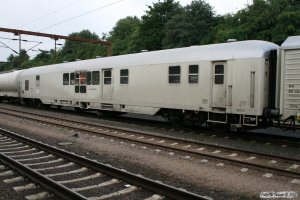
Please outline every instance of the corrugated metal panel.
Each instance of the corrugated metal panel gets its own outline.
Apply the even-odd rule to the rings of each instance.
[[[300,110],[300,49],[296,49],[298,50],[286,50],[285,53],[285,72],[284,97],[284,103],[285,113],[290,113],[288,114],[296,115]]]

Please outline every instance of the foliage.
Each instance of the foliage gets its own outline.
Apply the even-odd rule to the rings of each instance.
[[[196,45],[202,43],[213,27],[215,23],[214,13],[211,6],[202,0],[192,1],[190,5],[188,5],[180,12],[175,15],[166,23],[165,32],[165,36],[163,42],[164,48],[170,48],[188,46],[192,45]]]
[[[142,21],[139,30],[139,38],[141,46],[142,49],[151,50],[158,50],[163,48],[163,44],[162,42],[165,37],[165,27],[168,21],[176,14],[181,12],[182,8],[178,2],[174,2],[174,0],[166,0],[162,2],[160,1],[156,2],[158,3],[153,3],[153,6],[148,6],[149,11],[148,9],[143,17],[142,15]]]
[[[295,5],[292,5],[290,0],[254,0],[252,5],[247,6],[247,8],[240,10],[236,14],[232,15],[226,15],[216,27],[214,27],[211,42],[223,42],[230,38],[234,38],[240,40],[247,40],[252,39],[265,40],[279,44],[281,44],[289,35],[299,34],[300,28],[300,13],[299,6]]]
[[[86,43],[74,41],[67,40],[64,46],[57,54],[56,60],[61,61],[59,62],[66,61],[73,61],[77,59],[85,59],[94,58],[97,56],[103,56],[103,48],[99,45],[92,44],[90,43]],[[88,30],[84,30],[78,33],[73,33],[68,36],[73,37],[79,37],[87,39],[99,40],[99,36],[95,33],[92,33]]]
[[[15,57],[12,53],[7,59],[8,63],[2,65],[1,68],[2,70],[19,69],[23,68],[23,63],[27,62],[28,60],[29,62],[29,57],[26,51],[27,50],[21,49],[20,54],[16,56]]]
[[[141,22],[140,21],[137,17],[126,17],[126,18],[119,20],[116,25],[110,33],[110,37],[106,39],[113,41],[112,47],[113,53],[115,55],[116,55],[132,53],[138,50],[139,48],[136,41],[138,40],[138,28]]]

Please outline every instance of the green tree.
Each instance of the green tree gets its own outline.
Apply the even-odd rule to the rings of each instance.
[[[174,1],[175,0],[164,0],[163,2],[159,1],[157,3],[153,3],[153,6],[148,6],[149,11],[148,9],[143,17],[142,15],[142,22],[140,26],[139,33],[139,38],[140,44],[143,49],[152,50],[158,50],[163,48],[163,42],[162,42],[165,37],[165,31],[166,23],[176,14],[180,12],[181,12],[182,8],[179,3]]]
[[[6,66],[3,68],[8,69],[25,68],[24,62],[25,64],[29,59],[29,57],[26,51],[26,50],[23,49],[21,50],[19,55],[15,56],[12,54],[7,58],[8,64],[9,62],[10,67],[8,66]]]
[[[235,38],[239,40],[245,40],[254,39],[265,40],[273,42],[280,44],[290,35],[299,34],[299,30],[300,28],[299,23],[300,17],[299,6],[295,5],[294,6],[290,0],[254,0],[252,5],[248,5],[246,8],[239,11],[234,15],[227,15],[223,17],[218,26],[215,27],[212,33],[214,34],[213,42],[223,42],[230,38]]]
[[[277,16],[277,21],[276,25],[272,28],[271,39],[271,41],[280,44],[289,36],[294,35],[300,35],[300,1],[298,0],[292,0],[290,5],[289,3],[284,10]]]
[[[113,29],[110,33],[110,37],[108,37],[108,40],[112,41],[112,46],[113,54],[116,55],[123,54],[134,53],[140,50],[140,48],[138,44],[138,34],[139,26],[141,22],[140,21],[137,17],[126,17],[126,18],[119,20]]]
[[[101,46],[96,44],[86,43],[74,41],[67,40],[64,45],[62,49],[58,52],[56,56],[55,61],[61,62],[64,61],[73,61],[77,59],[87,59],[94,58],[97,56],[105,56],[106,52],[102,51],[105,49]],[[75,33],[70,34],[69,36],[72,37],[78,37],[88,39],[99,40],[99,36],[95,33],[92,33],[88,30],[83,30],[83,31]]]
[[[215,23],[214,13],[212,8],[209,4],[202,0],[195,0],[191,2],[191,4],[186,6],[183,10],[175,15],[167,22],[165,32],[166,32],[165,37],[163,41],[164,48],[170,48],[186,46],[195,45],[199,44],[204,43],[205,39],[209,34]]]

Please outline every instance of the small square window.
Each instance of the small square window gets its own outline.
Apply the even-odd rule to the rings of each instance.
[[[177,74],[175,75],[180,74],[180,66],[170,66],[169,69],[169,74]]]
[[[80,93],[86,93],[86,86],[80,86]]]
[[[197,65],[189,65],[189,73],[192,74],[198,74],[199,70],[199,66]]]
[[[180,76],[169,76],[169,83],[180,83]]]
[[[128,76],[129,72],[128,73],[128,69],[121,69],[120,72],[120,76]]]
[[[224,65],[215,65],[215,74],[224,74]]]
[[[215,84],[223,84],[224,82],[224,75],[215,75]]]
[[[198,75],[189,75],[189,83],[198,83]]]
[[[170,66],[169,69],[169,83],[180,83],[180,66]]]

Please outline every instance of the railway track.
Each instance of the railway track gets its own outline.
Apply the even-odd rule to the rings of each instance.
[[[150,132],[135,131],[129,129],[112,127],[110,126],[93,124],[47,116],[28,112],[23,112],[1,108],[0,113],[28,119],[57,126],[73,129],[83,132],[102,135],[111,138],[133,142],[157,148],[161,148],[180,153],[183,153],[199,157],[202,162],[206,162],[208,158],[217,160],[221,166],[227,163],[242,166],[242,170],[246,171],[249,169],[255,169],[264,172],[266,176],[280,175],[292,178],[296,182],[298,182],[300,177],[300,159],[294,159],[280,156],[272,155],[249,151],[242,150],[230,147],[209,144],[175,138],[167,136],[156,135]]]
[[[33,181],[32,183],[22,186],[22,190],[28,190],[36,188],[39,185],[46,190],[41,193],[25,197],[28,199],[34,199],[43,195],[46,197],[52,196],[53,194],[63,199],[88,199],[92,200],[116,198],[119,199],[144,199],[148,200],[171,199],[211,199],[187,191],[169,186],[157,181],[150,180],[140,175],[133,174],[98,162],[45,144],[6,130],[0,128],[0,162],[2,163],[0,170],[7,167],[12,169],[23,176],[11,177],[3,181],[11,183],[22,181],[25,177]],[[9,175],[10,169],[1,173],[2,177]]]

